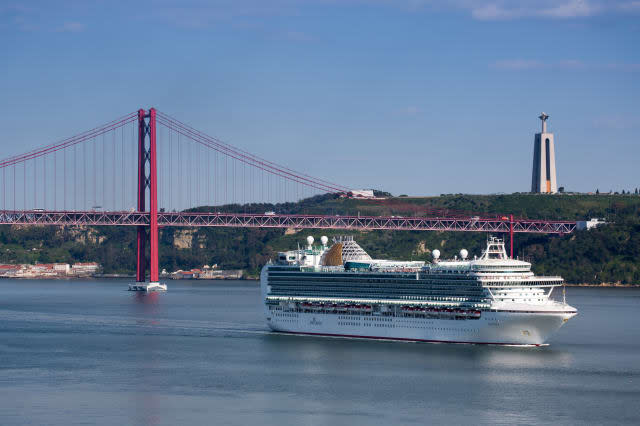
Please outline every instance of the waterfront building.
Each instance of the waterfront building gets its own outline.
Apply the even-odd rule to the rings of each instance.
[[[71,267],[70,274],[78,276],[90,276],[96,274],[100,268],[100,264],[93,262],[87,262],[83,263],[74,263]]]

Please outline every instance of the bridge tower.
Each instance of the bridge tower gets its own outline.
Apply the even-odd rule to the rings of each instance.
[[[159,266],[158,261],[159,237],[158,233],[157,172],[156,121],[156,111],[154,107],[147,112],[143,109],[138,110],[138,159],[137,194],[137,212],[146,212],[146,192],[149,187],[149,232],[147,237],[146,225],[139,225],[137,229],[136,272],[136,284],[129,284],[129,290],[136,291],[165,291],[167,287],[159,282]],[[146,284],[146,269],[147,265],[146,252],[146,244],[148,240],[150,248],[149,268],[150,278]],[[148,148],[146,142],[148,139]]]

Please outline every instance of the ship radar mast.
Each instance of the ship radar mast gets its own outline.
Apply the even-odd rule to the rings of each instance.
[[[504,240],[496,237],[489,237],[487,244],[487,248],[484,250],[480,259],[485,260],[504,260],[508,258],[505,247]]]

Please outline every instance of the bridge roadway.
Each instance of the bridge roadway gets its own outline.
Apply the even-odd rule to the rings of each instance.
[[[457,231],[509,233],[512,222],[514,233],[536,233],[567,234],[575,230],[576,221],[556,221],[521,219],[514,219],[504,216],[490,218],[470,217],[425,217],[308,215],[229,213],[213,212],[207,213],[172,212],[158,212],[158,225],[178,227],[226,227],[249,228],[287,228],[312,229],[426,231]],[[110,211],[18,211],[0,210],[0,224],[11,225],[85,226],[150,226],[150,212]]]

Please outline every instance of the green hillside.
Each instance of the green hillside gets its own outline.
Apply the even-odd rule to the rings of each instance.
[[[569,283],[605,283],[640,284],[640,195],[544,195],[522,194],[498,195],[458,195],[415,198],[398,197],[381,200],[360,200],[340,198],[329,195],[310,198],[297,203],[234,205],[195,209],[221,211],[299,213],[422,216],[436,214],[468,214],[484,216],[496,216],[512,213],[517,217],[543,219],[562,219],[575,220],[597,217],[605,218],[611,224],[588,231],[578,231],[564,237],[530,234],[515,234],[515,252],[533,262],[536,273],[562,275]],[[161,231],[160,266],[169,271],[217,263],[222,268],[242,268],[256,275],[262,265],[278,251],[289,249],[303,243],[306,236],[336,235],[344,232],[313,230],[253,229],[208,228],[166,228]],[[106,273],[134,273],[135,229],[128,227],[66,228],[2,226],[0,230],[0,263],[69,262],[96,260],[102,264]],[[372,231],[368,232],[350,232],[373,257],[429,260],[431,249],[438,248],[445,257],[452,257],[462,248],[479,255],[487,236],[481,233]]]

